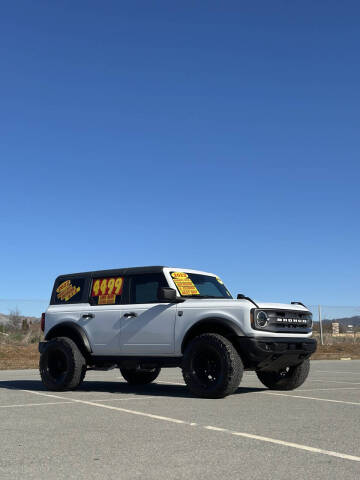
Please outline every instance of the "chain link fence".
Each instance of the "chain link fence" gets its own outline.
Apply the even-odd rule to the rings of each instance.
[[[320,344],[325,345],[331,345],[341,343],[347,343],[360,344],[360,306],[340,306],[318,305],[313,305],[309,307],[313,315],[313,325],[314,337],[318,337]]]

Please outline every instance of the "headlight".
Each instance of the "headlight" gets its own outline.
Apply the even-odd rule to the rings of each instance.
[[[268,321],[268,317],[266,313],[263,311],[259,311],[256,316],[256,318],[255,322],[258,327],[263,328],[267,325]]]

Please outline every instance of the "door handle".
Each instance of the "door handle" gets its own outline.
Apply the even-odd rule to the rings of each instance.
[[[94,318],[96,316],[92,313],[85,313],[87,314],[83,314],[82,317],[82,318],[86,319],[90,318]]]
[[[138,315],[134,312],[126,312],[128,313],[124,313],[124,317],[128,318],[132,317],[136,317]]]

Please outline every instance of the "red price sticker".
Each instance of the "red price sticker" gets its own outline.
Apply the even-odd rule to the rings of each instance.
[[[107,296],[111,297],[121,295],[123,287],[124,279],[121,277],[109,277],[105,278],[98,278],[93,281],[91,296],[94,297]],[[113,303],[115,302],[110,302]]]

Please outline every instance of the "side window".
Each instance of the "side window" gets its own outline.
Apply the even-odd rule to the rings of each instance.
[[[51,300],[51,304],[67,304],[82,303],[87,302],[86,296],[87,292],[88,284],[88,279],[84,277],[71,277],[69,278],[63,277],[56,280],[53,291]]]
[[[105,305],[118,304],[122,303],[122,298],[124,287],[124,277],[116,276],[106,277],[93,278],[90,293],[91,305]]]
[[[164,287],[168,286],[165,278],[163,274],[150,274],[148,275],[141,275],[132,277],[131,281],[130,296],[130,303],[134,304],[151,303],[158,303],[158,290],[160,287]]]

